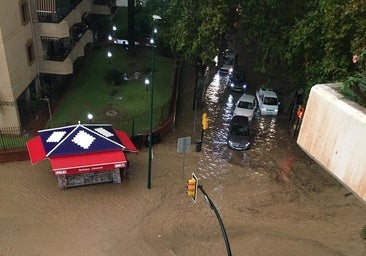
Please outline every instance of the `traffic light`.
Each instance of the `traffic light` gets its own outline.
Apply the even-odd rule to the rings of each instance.
[[[205,130],[208,128],[208,117],[207,113],[203,113],[202,118],[202,129]]]
[[[196,174],[192,173],[192,178],[187,180],[187,195],[192,198],[192,199],[195,203],[197,200],[198,182],[198,178],[194,175]]]

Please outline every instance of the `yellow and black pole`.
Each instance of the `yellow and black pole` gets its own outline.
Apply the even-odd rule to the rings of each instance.
[[[203,138],[204,134],[204,132],[208,127],[208,122],[209,122],[207,113],[203,113],[202,118],[202,128],[200,141],[199,139],[196,143],[196,152],[200,152],[202,147]]]

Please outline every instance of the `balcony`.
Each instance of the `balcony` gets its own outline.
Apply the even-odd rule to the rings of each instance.
[[[89,6],[89,12],[91,8],[89,0],[38,0],[37,3],[37,11],[36,9],[38,20],[39,22],[52,23],[59,23],[75,9],[81,6]]]
[[[37,23],[35,27],[41,37],[49,37],[62,38],[70,36],[70,29],[73,25],[81,22],[82,20],[82,13],[88,11],[88,6],[86,6],[82,4],[80,4],[77,9],[73,9],[61,22],[57,23],[49,23],[43,22]]]
[[[39,60],[40,70],[43,73],[64,75],[73,73],[73,64],[78,57],[84,56],[84,49],[87,44],[93,42],[93,36],[91,30],[86,30],[84,26],[79,25],[74,28],[73,33],[76,38],[43,38],[42,43],[45,50],[45,54],[44,58]]]
[[[47,2],[41,1],[37,2],[38,6],[37,7],[38,22],[54,23],[58,23],[62,21],[74,8],[74,6],[69,2],[71,1],[63,0],[55,0]]]

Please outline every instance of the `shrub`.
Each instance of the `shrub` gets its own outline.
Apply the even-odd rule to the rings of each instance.
[[[366,57],[366,51],[364,51],[359,56],[354,54],[353,58],[353,62],[356,66],[355,65],[355,70],[343,83],[343,87],[341,91],[345,96],[346,97],[360,104],[361,105],[366,106]]]
[[[150,73],[152,71],[151,67],[147,66],[145,66],[144,68],[143,66],[142,73],[147,74],[145,73]]]
[[[118,85],[122,84],[124,80],[123,77],[123,73],[119,70],[117,68],[113,68],[113,69],[108,70],[105,75],[105,78],[108,83],[114,85]]]
[[[344,85],[341,91],[345,96],[346,97],[362,105],[366,106],[366,74],[357,73],[352,76],[348,77],[344,82]]]

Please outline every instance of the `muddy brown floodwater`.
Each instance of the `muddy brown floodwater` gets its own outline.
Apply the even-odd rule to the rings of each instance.
[[[196,204],[186,194],[186,180],[194,172],[220,213],[227,233],[232,255],[267,256],[301,255],[338,256],[343,255],[366,256],[366,245],[360,236],[361,227],[366,224],[366,205],[339,183],[305,154],[289,136],[286,117],[257,117],[253,122],[255,133],[252,149],[242,152],[229,150],[226,145],[226,133],[234,102],[238,95],[231,94],[215,80],[208,88],[204,110],[209,113],[210,125],[204,136],[202,151],[195,152],[194,143],[185,157],[177,151],[177,139],[191,135],[193,142],[199,132],[194,123],[194,113],[191,100],[179,100],[176,128],[160,143],[153,146],[152,177],[152,188],[147,190],[147,148],[142,148],[138,154],[129,154],[130,167],[126,178],[119,184],[102,184],[58,190],[56,178],[51,173],[49,164],[46,160],[33,167],[29,161],[0,164],[0,256],[95,255],[99,256],[136,255],[162,256],[177,255],[228,255],[218,220],[200,192]],[[192,91],[191,85],[185,85],[183,92]]]

